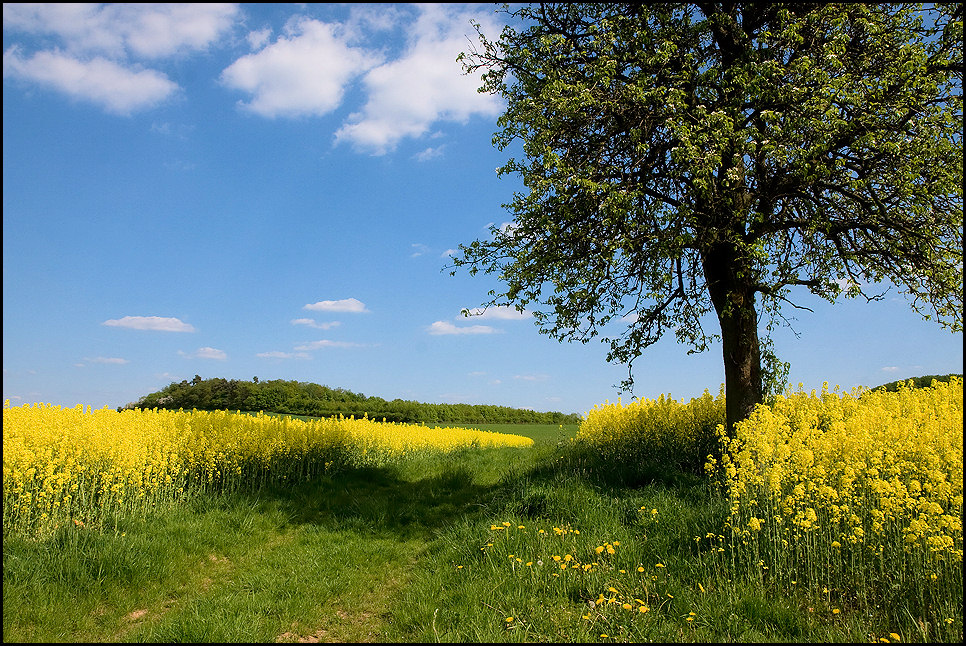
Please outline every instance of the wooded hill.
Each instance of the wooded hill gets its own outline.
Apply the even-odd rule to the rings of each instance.
[[[252,381],[228,380],[221,378],[203,379],[197,375],[190,381],[174,382],[160,391],[143,396],[136,402],[123,406],[118,410],[138,408],[145,409],[160,408],[174,410],[182,409],[247,411],[252,412],[260,411],[294,415],[325,417],[341,415],[360,418],[367,414],[370,419],[409,423],[517,423],[572,424],[581,422],[581,415],[537,411],[492,405],[448,404],[424,403],[399,399],[388,401],[379,397],[369,397],[340,388],[332,388],[314,383],[282,380],[259,381],[256,376]]]
[[[944,375],[929,375],[904,379],[877,386],[874,390],[883,389],[890,392],[896,392],[900,384],[906,384],[911,380],[913,388],[922,388],[931,386],[933,380],[941,382],[948,382],[953,377],[963,378],[963,374],[948,374]]]

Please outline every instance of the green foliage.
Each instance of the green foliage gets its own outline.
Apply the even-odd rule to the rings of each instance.
[[[948,374],[944,375],[928,375],[890,382],[871,389],[876,390],[882,389],[891,392],[896,392],[902,386],[916,388],[923,388],[930,387],[933,381],[944,382],[949,382],[951,377],[963,378],[963,374]]]
[[[443,422],[473,424],[513,423],[532,424],[574,424],[580,421],[580,415],[555,412],[542,412],[494,405],[436,404],[397,399],[389,401],[375,396],[369,397],[340,388],[333,388],[309,382],[277,380],[251,382],[219,378],[203,379],[198,375],[191,381],[174,382],[160,391],[143,396],[138,401],[119,408],[207,410],[256,411],[311,417],[351,416],[391,422],[436,424]]]

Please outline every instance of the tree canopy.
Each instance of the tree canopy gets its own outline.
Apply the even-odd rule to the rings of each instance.
[[[577,424],[581,418],[577,413],[546,412],[492,405],[427,403],[398,399],[389,400],[313,383],[288,380],[273,380],[261,381],[255,376],[251,382],[220,378],[203,379],[197,375],[190,381],[173,382],[161,390],[147,395],[118,409],[179,409],[257,411],[315,417],[350,416],[404,423],[462,423],[466,424],[507,423]]]
[[[525,187],[506,206],[513,223],[491,229],[491,236],[462,246],[453,266],[497,275],[506,290],[490,292],[489,305],[531,306],[540,331],[560,340],[585,342],[600,334],[609,345],[608,360],[628,365],[627,388],[631,387],[633,360],[670,331],[693,351],[705,351],[713,338],[722,341],[729,426],[746,416],[763,398],[770,377],[781,379],[781,363],[771,350],[770,326],[786,322],[782,306],[796,306],[792,291],[801,288],[834,303],[840,296],[876,299],[890,283],[906,293],[914,310],[955,331],[962,331],[962,5],[858,4],[736,2],[732,3],[544,3],[508,9],[509,24],[495,41],[480,33],[482,46],[460,56],[467,72],[483,71],[481,92],[498,94],[508,101],[493,143],[502,150],[518,142],[524,158],[510,158],[498,173],[519,174]],[[707,331],[701,321],[714,314],[719,327]],[[611,322],[621,323],[618,335],[602,328]]]

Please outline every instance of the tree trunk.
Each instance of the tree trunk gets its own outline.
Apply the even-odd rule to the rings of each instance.
[[[734,437],[734,424],[746,418],[763,399],[760,348],[758,334],[758,325],[754,291],[750,283],[750,274],[742,268],[738,251],[732,243],[715,244],[702,258],[705,276],[713,305],[720,323],[725,374],[726,428],[729,436]]]

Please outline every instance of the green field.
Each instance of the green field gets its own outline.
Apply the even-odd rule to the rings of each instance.
[[[579,424],[566,424],[562,425],[548,424],[478,424],[442,423],[438,426],[449,426],[461,428],[471,428],[485,431],[521,435],[532,438],[536,443],[555,443],[568,441],[575,436],[579,428]]]
[[[949,623],[926,623],[901,606],[871,607],[845,590],[808,586],[788,588],[739,573],[698,540],[721,531],[729,509],[701,480],[618,484],[607,466],[567,449],[577,428],[548,425],[484,425],[480,429],[526,435],[537,441],[533,448],[465,449],[449,455],[414,455],[388,467],[356,469],[284,487],[205,497],[142,519],[119,519],[114,529],[101,533],[72,525],[39,542],[4,536],[3,636],[4,642],[611,642],[857,642],[880,641],[957,642],[962,640],[962,597],[948,609]]]

